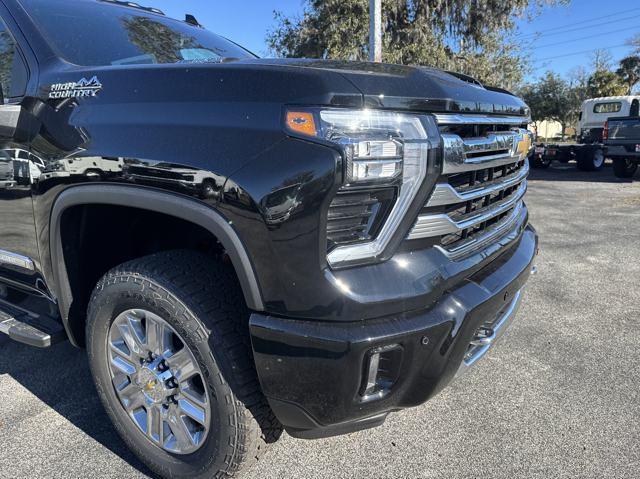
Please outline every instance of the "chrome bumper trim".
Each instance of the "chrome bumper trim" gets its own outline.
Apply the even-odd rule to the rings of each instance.
[[[484,336],[480,339],[471,342],[471,348],[466,354],[455,377],[460,376],[467,372],[470,368],[476,364],[502,336],[515,317],[520,307],[523,295],[523,289],[515,294],[514,298],[507,309],[503,312],[499,319],[490,327],[491,334]]]
[[[10,265],[31,271],[35,271],[35,265],[32,259],[28,257],[15,253],[3,250],[0,250],[0,264]]]

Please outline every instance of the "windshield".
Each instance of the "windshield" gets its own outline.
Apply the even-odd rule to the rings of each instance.
[[[252,54],[232,42],[199,27],[136,8],[99,0],[20,0],[39,29],[60,56],[71,63],[84,66],[101,66],[110,65],[176,63],[217,63],[236,59],[255,58]]]

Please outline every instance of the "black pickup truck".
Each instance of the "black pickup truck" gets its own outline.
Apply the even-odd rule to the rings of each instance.
[[[633,178],[637,170],[640,163],[640,117],[636,116],[620,117],[609,118],[605,125],[603,134],[605,147],[606,156],[613,160],[614,172],[617,177],[622,178]]]
[[[257,458],[285,430],[297,438],[314,438],[346,433],[382,424],[389,413],[424,403],[484,355],[516,315],[539,245],[524,202],[531,139],[524,127],[530,122],[528,106],[506,91],[481,86],[475,81],[427,68],[353,62],[257,58],[239,46],[202,28],[191,14],[182,22],[135,3],[100,0],[0,0],[0,66],[1,70],[0,137],[6,160],[21,168],[21,181],[0,189],[0,331],[21,342],[45,348],[64,340],[85,348],[98,393],[113,423],[130,448],[152,469],[163,477],[232,477]]]

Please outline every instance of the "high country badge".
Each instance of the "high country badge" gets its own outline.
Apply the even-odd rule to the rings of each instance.
[[[95,97],[102,88],[102,85],[96,75],[89,79],[83,78],[77,82],[59,83],[51,85],[49,96],[50,99],[83,98],[81,97]]]

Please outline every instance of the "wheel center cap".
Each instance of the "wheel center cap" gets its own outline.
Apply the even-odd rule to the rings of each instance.
[[[166,388],[163,382],[154,371],[144,366],[140,371],[136,382],[145,396],[153,402],[156,403],[161,402],[166,396],[165,392]]]

